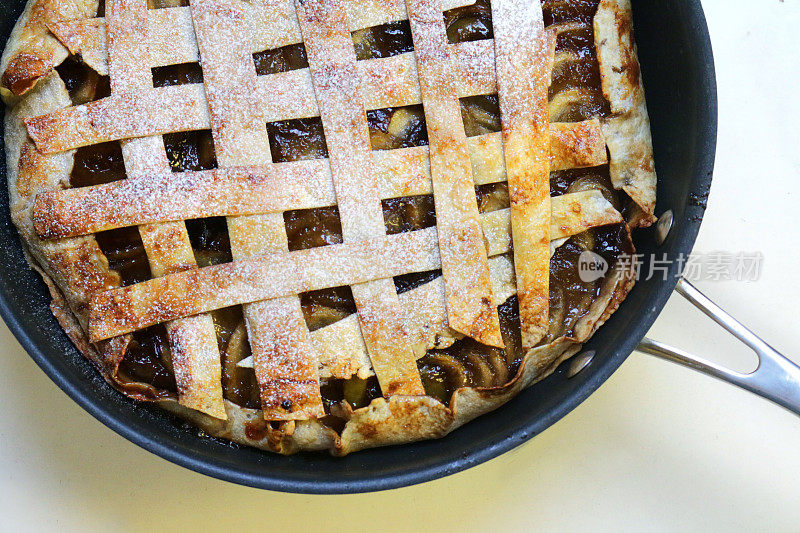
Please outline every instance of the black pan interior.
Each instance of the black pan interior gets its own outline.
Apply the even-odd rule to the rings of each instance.
[[[321,454],[284,457],[198,436],[192,428],[157,409],[129,401],[106,385],[91,365],[75,349],[52,317],[44,284],[25,262],[17,233],[9,218],[7,188],[0,188],[0,293],[0,314],[37,364],[71,397],[105,425],[144,448],[185,467],[231,482],[281,491],[313,493],[349,493],[389,489],[434,479],[474,466],[507,451],[538,434],[573,409],[603,383],[627,357],[652,324],[673,290],[676,279],[640,281],[616,314],[585,347],[598,352],[589,366],[574,378],[567,378],[564,365],[552,376],[523,393],[491,415],[477,419],[443,439],[402,446],[363,451],[338,459]],[[713,57],[700,0],[634,0],[635,27],[652,125],[659,182],[658,215],[671,208],[676,218],[674,227],[665,245],[656,248],[652,229],[635,233],[638,252],[665,254],[672,258],[691,250],[701,221],[711,182],[715,150],[717,110]],[[0,7],[0,42],[4,43],[24,6],[24,0],[2,0]],[[0,174],[5,176],[5,156],[0,159]]]

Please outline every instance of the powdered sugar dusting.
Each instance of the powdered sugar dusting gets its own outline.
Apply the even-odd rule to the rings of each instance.
[[[547,332],[549,306],[550,220],[551,216],[548,90],[551,77],[551,36],[545,31],[540,0],[495,0],[491,3],[495,36],[496,67],[505,156],[511,202],[511,218],[515,257],[523,348],[529,349],[536,345]]]
[[[368,126],[355,54],[344,5],[341,0],[295,0],[328,147],[330,164],[341,220],[342,231],[345,242],[356,242],[385,235],[385,227],[372,160]],[[381,280],[352,287],[364,339],[384,395],[401,394],[425,394],[405,327],[405,317],[392,280]],[[397,251],[396,261],[408,260],[410,250],[401,247]]]
[[[46,153],[70,149],[106,141],[171,132],[210,128],[210,121],[204,88],[200,83],[144,89],[131,92],[116,93],[110,97],[81,106],[72,107],[26,121],[29,132],[40,150]],[[365,107],[371,109],[420,104],[421,100],[414,52],[397,56],[359,61],[357,65]],[[257,77],[255,99],[265,122],[320,116],[310,74],[307,68]],[[456,92],[460,98],[496,92],[493,40],[484,40],[446,45],[456,67],[452,72]]]
[[[192,14],[197,36],[218,162],[222,168],[240,165],[261,165],[276,169],[271,160],[265,120],[261,108],[254,64],[250,47],[241,37],[247,30],[244,12],[239,4],[222,0],[191,0]],[[317,375],[317,359],[310,341],[298,297],[288,294],[287,298],[245,306],[244,310],[261,395],[263,415],[268,420],[293,420],[324,416]],[[234,259],[242,259],[256,254],[287,250],[287,240],[282,213],[229,219],[230,242]],[[294,183],[300,190],[305,186],[302,174],[294,173],[295,182],[278,179],[268,184],[265,196],[280,200],[281,194],[270,194],[275,190],[291,190]],[[326,184],[321,184],[316,189],[324,193]]]
[[[227,418],[223,405],[220,360],[213,323],[210,316],[204,316],[169,324],[168,333],[173,354],[173,361],[180,403],[222,419]],[[134,92],[140,89],[153,87],[149,66],[139,60],[143,43],[146,43],[148,8],[145,0],[108,0],[106,4],[109,68],[112,92]],[[155,276],[171,273],[180,268],[190,268],[196,265],[184,223],[177,222],[142,229],[140,233],[151,264],[151,270]],[[142,179],[151,174],[169,172],[169,166],[161,136],[128,140],[122,143],[123,155],[128,179],[132,181]],[[139,119],[128,109],[122,109],[122,124],[136,123]],[[90,122],[103,119],[102,115],[88,118]],[[171,256],[163,257],[163,250],[173,250]]]
[[[485,246],[478,216],[478,208],[474,192],[474,179],[455,81],[455,66],[450,57],[442,14],[435,3],[418,0],[408,0],[408,8],[430,145],[430,164],[445,282],[447,290],[448,317],[451,327],[486,344],[497,346],[503,346],[496,304],[493,296]]]
[[[371,239],[292,252],[281,252],[225,264],[190,270],[99,294],[93,304],[92,326],[95,341],[144,328],[154,324],[234,305],[293,295],[303,292],[345,285],[357,285],[414,272],[423,272],[439,268],[440,262],[435,228],[428,229]]]
[[[216,215],[237,215],[339,204],[346,245],[288,254],[281,215],[237,217],[229,220],[236,263],[185,272],[113,292],[97,300],[91,325],[96,336],[197,314],[226,305],[244,304],[266,418],[283,420],[320,415],[315,360],[296,294],[318,288],[355,284],[361,327],[385,394],[420,391],[415,366],[406,346],[415,322],[407,319],[390,276],[435,268],[441,263],[435,231],[430,230],[386,238],[379,199],[431,192],[430,154],[427,147],[373,154],[370,149],[364,109],[416,104],[422,100],[416,64],[419,55],[438,62],[449,55],[454,66],[424,77],[424,82],[446,84],[451,99],[496,91],[494,48],[506,46],[489,40],[449,45],[440,38],[433,50],[356,63],[349,31],[362,24],[367,26],[407,17],[405,4],[399,0],[299,0],[299,10],[311,9],[311,16],[298,22],[291,0],[242,4],[220,0],[196,0],[191,8],[174,8],[175,17],[138,11],[126,36],[114,29],[113,5],[108,42],[112,49],[138,35],[138,56],[161,64],[202,59],[205,83],[153,89],[142,74],[151,64],[123,79],[119,65],[135,56],[129,48],[111,60],[116,89],[110,98],[29,121],[28,126],[40,149],[56,151],[107,140],[145,137],[124,143],[130,182],[41,196],[37,208],[45,235],[75,234],[131,224]],[[321,115],[332,158],[298,164],[271,165],[264,122]],[[205,173],[168,173],[159,138],[147,135],[212,127],[221,169]],[[171,337],[180,360],[177,369],[183,400],[200,403],[213,373],[214,356],[198,324]],[[297,42],[305,36],[307,48],[318,47],[312,68],[255,78],[251,55],[266,43]],[[504,180],[503,144],[496,133],[460,143],[477,184]],[[484,245],[476,211],[438,244],[463,258]],[[558,130],[564,150],[549,155],[568,167],[588,165],[597,158],[597,143],[583,146],[570,130]],[[619,215],[595,197],[574,200],[588,209],[570,211],[576,216],[558,221],[563,234],[600,219]],[[510,248],[508,212],[480,216],[493,254]],[[461,180],[470,194],[457,194],[456,208],[472,203],[472,180]],[[181,223],[164,225],[175,236],[186,236]],[[193,266],[190,247],[187,262],[162,265],[166,269]],[[81,45],[96,46],[103,32],[97,32]],[[443,1],[445,8],[470,1]],[[570,145],[580,149],[581,158],[570,152]],[[171,51],[168,38],[181,41]],[[513,111],[524,119],[524,109]],[[258,165],[249,170],[237,165]],[[496,230],[490,236],[486,223]]]

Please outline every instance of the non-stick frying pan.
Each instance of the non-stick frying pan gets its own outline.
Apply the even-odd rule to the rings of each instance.
[[[596,334],[577,357],[563,364],[555,373],[489,415],[476,419],[445,438],[400,446],[366,450],[339,459],[318,453],[285,457],[198,436],[192,428],[159,409],[129,400],[109,387],[86,359],[77,352],[49,311],[49,297],[42,282],[25,261],[17,233],[10,219],[5,186],[0,199],[0,313],[21,344],[54,382],[97,419],[132,442],[171,461],[204,474],[237,483],[274,490],[313,493],[350,493],[387,489],[427,481],[466,469],[510,450],[548,428],[582,402],[612,374],[641,341],[643,349],[735,382],[798,412],[800,404],[800,370],[740,326],[728,320],[687,283],[681,280],[678,289],[759,352],[763,364],[753,376],[743,376],[696,360],[687,354],[643,338],[679,281],[678,262],[673,262],[670,277],[640,281],[613,317]],[[673,259],[690,252],[700,225],[710,188],[715,153],[717,110],[714,64],[705,20],[699,0],[634,0],[635,28],[651,120],[659,182],[657,212],[670,212],[660,226],[666,240],[658,246],[656,228],[634,232],[638,252],[664,254]],[[5,42],[24,5],[24,0],[0,0],[0,42]],[[5,175],[5,157],[0,158],[0,174]]]

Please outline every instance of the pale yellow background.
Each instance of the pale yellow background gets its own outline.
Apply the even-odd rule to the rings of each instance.
[[[179,468],[130,444],[91,418],[54,386],[26,355],[4,327],[0,328],[0,530],[135,531],[157,529],[252,531],[508,530],[537,529],[554,531],[591,530],[797,531],[800,527],[800,419],[753,396],[671,364],[636,354],[590,399],[548,431],[514,451],[472,470],[420,486],[371,495],[321,496],[290,495],[238,487]],[[701,283],[701,289],[788,356],[800,361],[797,321],[800,314],[798,214],[800,174],[800,106],[797,93],[800,82],[800,6],[796,0],[704,0],[717,60],[720,101],[719,153],[713,192],[696,250],[762,251],[765,257],[763,276],[757,283]],[[675,296],[649,335],[726,361],[747,362],[746,351]]]

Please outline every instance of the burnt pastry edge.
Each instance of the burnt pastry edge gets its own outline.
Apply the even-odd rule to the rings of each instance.
[[[29,0],[13,29],[0,60],[0,95],[6,104],[11,105],[30,90],[54,68],[63,62],[70,55],[67,49],[48,29],[48,25],[56,21],[94,17],[98,9],[98,0],[74,0],[67,2],[56,0]]]

